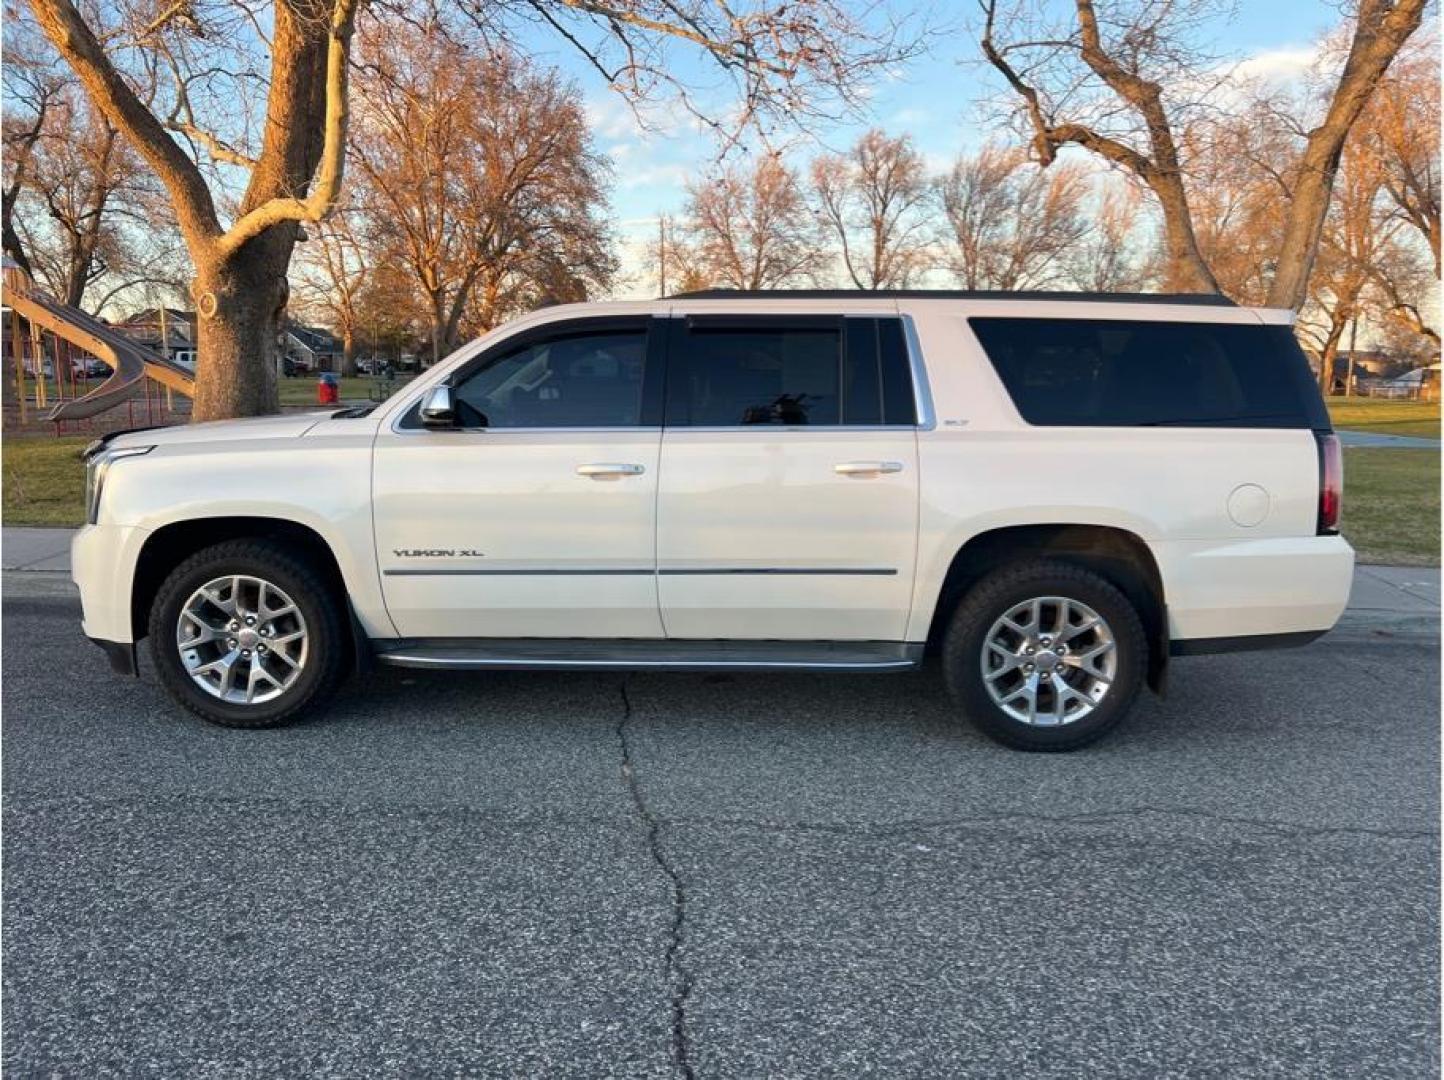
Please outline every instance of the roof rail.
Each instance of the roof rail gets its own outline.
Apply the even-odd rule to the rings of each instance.
[[[744,290],[725,288],[711,288],[672,294],[666,299],[862,299],[995,300],[1096,302],[1101,301],[1219,307],[1238,307],[1234,301],[1220,294],[1053,291],[949,290],[912,290],[782,289]]]

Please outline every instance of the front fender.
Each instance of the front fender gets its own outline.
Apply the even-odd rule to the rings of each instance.
[[[373,432],[366,430],[350,435],[320,439],[233,441],[220,444],[159,445],[153,453],[118,463],[108,475],[102,502],[102,524],[154,533],[173,525],[222,518],[250,518],[282,521],[307,528],[321,538],[334,557],[358,619],[371,636],[396,636],[386,612],[375,554],[371,502],[371,460]]]

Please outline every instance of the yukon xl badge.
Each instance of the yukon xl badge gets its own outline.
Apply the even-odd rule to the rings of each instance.
[[[393,549],[394,556],[401,558],[476,558],[485,557],[482,552],[470,549]]]

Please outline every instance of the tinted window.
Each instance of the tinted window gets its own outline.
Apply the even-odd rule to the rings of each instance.
[[[914,424],[911,382],[905,352],[892,346],[902,341],[896,320],[857,318],[789,319],[696,318],[677,324],[672,341],[667,423],[698,426],[737,426],[770,425],[798,426]],[[882,333],[884,325],[892,326],[893,336]],[[883,360],[888,349],[896,353]]]
[[[646,332],[627,330],[575,333],[501,352],[465,374],[453,388],[461,427],[515,428],[522,427],[596,427],[635,426],[640,423]]]
[[[1263,427],[1329,427],[1329,423],[1303,353],[1287,326],[1060,319],[975,318],[968,320],[1025,421],[1039,425],[1127,426],[1152,425]]]
[[[884,404],[884,423],[891,425],[912,425],[917,422],[913,383],[900,319],[881,319],[876,321],[878,332],[879,361]]]

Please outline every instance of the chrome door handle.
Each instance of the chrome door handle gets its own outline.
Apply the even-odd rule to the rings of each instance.
[[[645,472],[644,466],[640,464],[622,463],[591,463],[576,466],[576,471],[579,475],[594,478],[639,475]]]
[[[903,468],[902,462],[892,461],[861,461],[839,463],[834,466],[834,471],[840,475],[861,476],[901,472]]]

